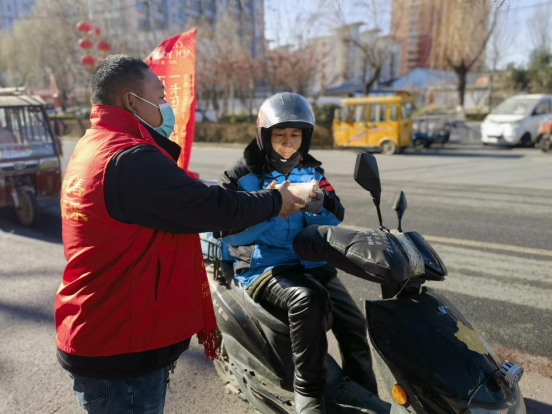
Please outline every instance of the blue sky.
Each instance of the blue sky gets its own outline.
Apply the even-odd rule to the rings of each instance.
[[[511,41],[508,46],[504,48],[504,58],[499,66],[504,66],[511,61],[521,66],[526,64],[533,45],[532,36],[529,29],[529,22],[536,12],[547,15],[550,20],[550,29],[552,33],[552,0],[509,0],[509,7],[500,13],[504,30],[511,32]],[[315,10],[319,0],[265,0],[265,17],[266,23],[265,34],[268,39],[279,39],[279,43],[286,43],[290,39],[285,35],[291,32],[293,28],[297,28],[296,19],[312,14]],[[332,27],[332,23],[328,19],[324,19],[308,34],[313,35],[326,35]],[[348,22],[359,21],[355,13],[354,7],[350,7],[346,15]],[[389,19],[381,18],[382,25],[389,26]],[[353,5],[355,0],[346,0],[346,3]],[[368,23],[366,28],[371,27]]]

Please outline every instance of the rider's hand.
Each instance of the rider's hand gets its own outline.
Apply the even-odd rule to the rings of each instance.
[[[291,215],[300,211],[300,208],[305,205],[304,201],[300,198],[293,195],[288,189],[290,183],[289,181],[285,181],[281,184],[276,185],[274,180],[269,187],[276,189],[280,192],[282,199],[282,206],[279,214],[282,218],[287,219],[288,215]]]
[[[306,204],[305,205],[300,211],[312,213],[317,213],[322,209],[324,200],[324,194],[320,191],[315,193],[311,193],[309,196],[311,200],[311,201]]]
[[[324,198],[324,194],[320,191],[316,191],[309,194],[310,201],[300,210],[304,212],[314,213],[318,213],[323,206]],[[318,181],[314,179],[311,181],[314,187],[318,189]]]

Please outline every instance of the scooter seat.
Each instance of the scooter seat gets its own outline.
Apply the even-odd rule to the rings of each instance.
[[[235,279],[232,265],[228,263],[223,263],[223,272],[227,285],[235,292],[238,297],[243,299],[243,305],[246,311],[254,318],[271,330],[289,336],[289,320],[286,312],[269,304],[261,304],[254,302],[252,298],[245,291],[240,283]]]

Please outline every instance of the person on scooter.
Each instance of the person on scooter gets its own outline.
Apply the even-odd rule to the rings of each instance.
[[[267,99],[260,108],[257,120],[257,137],[245,148],[243,156],[234,167],[224,172],[221,185],[227,189],[254,192],[288,180],[292,183],[310,183],[313,179],[319,182],[320,191],[310,194],[310,200],[299,213],[285,219],[272,218],[242,231],[219,234],[235,260],[234,267],[236,278],[256,302],[280,308],[288,313],[295,369],[294,382],[296,413],[324,413],[324,395],[328,378],[326,358],[328,345],[326,335],[333,317],[332,329],[339,343],[345,373],[373,393],[377,394],[377,386],[373,372],[364,317],[341,282],[336,276],[336,269],[323,263],[302,262],[293,251],[292,240],[307,225],[337,225],[344,219],[344,209],[334,189],[326,179],[320,162],[309,154],[309,150],[315,122],[311,106],[303,96],[291,93],[279,93]]]

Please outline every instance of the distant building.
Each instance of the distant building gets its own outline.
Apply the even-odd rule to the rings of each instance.
[[[25,16],[30,13],[34,4],[36,0],[0,0],[0,31],[5,30],[9,31],[13,28],[13,24],[16,20]]]
[[[448,70],[450,69],[445,61],[436,62],[432,61],[431,53],[438,22],[439,22],[439,10],[436,10],[434,4],[431,0],[393,0],[392,9],[392,13],[391,32],[400,44],[400,76],[403,76],[415,68],[431,68],[439,70]],[[472,70],[475,72],[481,71],[484,63],[484,59],[480,59],[474,66]],[[484,2],[470,2],[469,7],[481,7],[482,13],[486,10]]]
[[[366,59],[362,51],[355,43],[371,45],[381,48],[382,58],[381,70],[375,85],[388,82],[399,77],[399,60],[400,44],[388,36],[381,36],[379,31],[375,30],[360,31],[363,24],[359,22],[333,29],[331,35],[309,39],[308,45],[315,48],[317,54],[321,60],[321,69],[316,75],[311,88],[314,92],[323,88],[335,93],[345,93],[364,89],[365,82],[372,76],[373,68]]]
[[[262,52],[264,44],[264,0],[258,0],[110,0],[94,0],[94,14],[102,25],[111,32],[134,33],[141,33],[138,38],[143,38],[144,33],[160,31],[174,32],[189,27],[200,20],[209,24],[213,24],[222,16],[233,15],[240,22],[238,35],[249,36],[251,40],[250,48],[252,56],[256,56]]]

